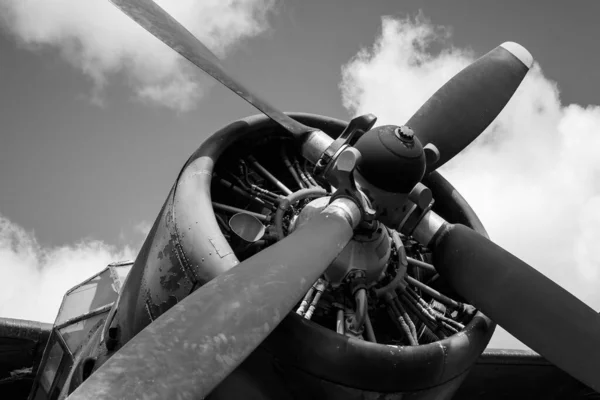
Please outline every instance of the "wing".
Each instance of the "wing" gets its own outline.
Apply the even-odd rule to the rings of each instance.
[[[600,395],[558,368],[533,351],[496,349],[488,349],[482,354],[453,399],[458,400],[483,399],[490,400],[520,398],[534,400],[551,400],[600,399]]]
[[[3,398],[19,400],[27,398],[47,341],[53,325],[40,322],[7,318],[0,318],[0,392]]]

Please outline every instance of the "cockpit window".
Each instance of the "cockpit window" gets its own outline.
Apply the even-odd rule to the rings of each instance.
[[[94,315],[80,321],[70,324],[59,329],[59,332],[63,338],[69,350],[73,356],[75,358],[82,346],[87,340],[90,333],[95,331],[102,324],[106,317],[108,310],[100,314]]]
[[[38,371],[38,384],[33,385],[34,391],[33,400],[56,400],[59,396],[68,376],[74,362],[64,347],[64,345],[56,333],[57,332],[53,332],[50,337],[48,342],[48,346],[44,355],[43,368]]]
[[[117,289],[114,285],[114,281],[110,274],[110,270],[107,268],[99,274],[80,285],[70,290],[65,296],[55,323],[55,325],[59,325],[71,319],[82,315],[111,303],[115,301],[118,295]]]
[[[40,380],[40,384],[46,393],[48,393],[52,385],[54,379],[59,367],[64,354],[64,352],[58,341],[54,339],[54,342],[51,348],[43,371]]]
[[[41,363],[39,367],[33,387],[32,398],[36,400],[55,399],[60,393],[67,380],[76,357],[84,346],[89,341],[92,334],[102,328],[103,324],[123,285],[133,262],[123,262],[113,264],[98,274],[78,285],[65,294]]]

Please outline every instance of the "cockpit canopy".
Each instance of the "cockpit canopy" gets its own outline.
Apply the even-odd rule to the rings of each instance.
[[[33,400],[52,400],[58,397],[80,351],[87,341],[90,335],[103,325],[108,313],[118,296],[133,263],[131,261],[110,264],[107,268],[66,292],[62,302],[40,364],[30,397]]]

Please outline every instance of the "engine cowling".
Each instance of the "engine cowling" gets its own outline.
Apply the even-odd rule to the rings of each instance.
[[[247,257],[277,239],[275,234],[267,233],[240,248],[234,242],[235,237],[220,213],[225,206],[243,209],[259,218],[274,211],[269,207],[268,194],[256,195],[240,182],[249,172],[236,170],[233,161],[249,156],[264,161],[266,169],[272,168],[268,160],[277,158],[278,154],[265,154],[271,147],[257,145],[259,139],[272,138],[285,144],[285,133],[262,114],[234,122],[208,138],[190,158],[180,173],[134,264],[109,326],[119,335],[108,356],[173,305],[219,274],[238,264],[240,259]],[[270,370],[286,389],[297,395],[307,392],[309,397],[345,398],[349,393],[398,394],[413,392],[436,394],[442,398],[453,393],[489,341],[495,326],[485,315],[476,311],[460,331],[445,338],[416,346],[364,341],[361,334],[348,336],[337,333],[334,326],[324,326],[294,313],[289,314],[257,352],[263,371]],[[485,235],[485,230],[468,204],[438,172],[426,176],[424,182],[434,193],[436,211],[449,221],[465,224]],[[380,236],[374,240],[379,253],[374,268],[371,259],[363,261],[370,275],[367,282],[380,284],[379,276],[384,273],[391,246],[387,236]],[[322,130],[333,137],[338,136],[347,123],[330,118],[308,114],[289,114],[303,123]],[[284,170],[276,171],[284,186],[289,182],[317,182],[300,167],[297,177]],[[329,275],[334,287],[342,285],[348,271],[338,265]],[[259,382],[255,366],[257,356],[252,356],[239,370]],[[305,203],[298,212],[295,224],[301,224],[309,215]],[[373,237],[356,246],[373,246]],[[272,221],[266,218],[259,221],[267,225]],[[229,384],[227,378],[221,386]]]

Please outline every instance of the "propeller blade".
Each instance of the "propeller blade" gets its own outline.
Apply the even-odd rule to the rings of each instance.
[[[224,85],[299,139],[304,139],[305,134],[315,131],[315,129],[299,123],[251,92],[226,72],[216,56],[190,32],[152,0],[109,0],[119,9],[145,29],[202,70]]]
[[[427,174],[443,165],[466,147],[483,132],[498,115],[508,102],[533,64],[533,59],[530,53],[517,43],[506,42],[480,58],[459,72],[430,97],[427,101],[410,119],[407,123],[424,146],[431,143],[437,149],[438,157],[428,157]]]
[[[360,221],[360,211],[354,203],[347,199],[338,199],[289,236],[214,279],[171,308],[127,343],[85,381],[68,399],[73,400],[109,398],[114,399],[190,399],[203,398],[244,360],[270,333],[288,313],[342,250],[353,236],[353,229]]]
[[[524,262],[474,231],[462,225],[447,224],[434,239],[433,263],[438,271],[458,293],[521,341],[542,355],[554,364],[596,391],[600,391],[600,316],[592,309],[563,288]]]

